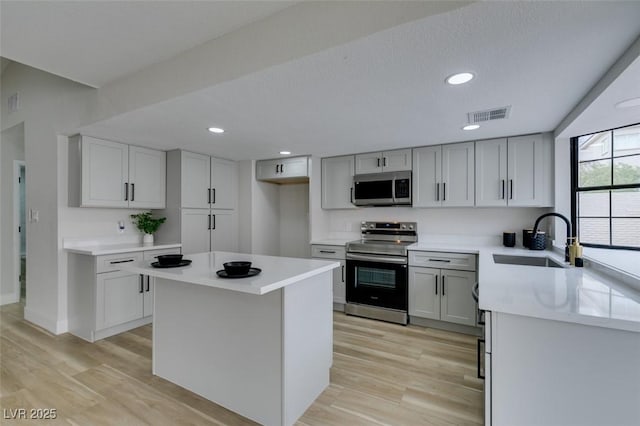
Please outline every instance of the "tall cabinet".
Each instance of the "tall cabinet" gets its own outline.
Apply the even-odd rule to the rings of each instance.
[[[238,172],[236,163],[202,154],[179,150],[167,152],[167,208],[161,213],[169,219],[158,232],[159,238],[169,241],[181,241],[183,254],[213,251],[238,251],[237,200],[237,188]]]

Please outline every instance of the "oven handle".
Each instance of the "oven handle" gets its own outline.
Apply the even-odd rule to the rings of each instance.
[[[386,256],[382,255],[365,255],[359,254],[349,253],[345,256],[347,260],[353,260],[366,261],[387,263],[396,264],[407,264],[408,262],[407,257]]]

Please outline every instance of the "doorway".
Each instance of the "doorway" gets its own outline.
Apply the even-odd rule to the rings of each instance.
[[[17,292],[19,295],[19,301],[24,304],[26,301],[26,245],[26,189],[26,166],[25,162],[16,160],[14,168],[17,182],[15,182],[16,194],[15,198],[16,216],[15,223],[17,223],[17,232],[16,241],[14,245],[17,261],[16,271],[18,271],[18,276],[19,288]]]

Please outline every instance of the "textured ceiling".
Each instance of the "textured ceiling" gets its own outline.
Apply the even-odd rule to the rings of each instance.
[[[640,2],[480,2],[451,12],[423,19],[374,34],[359,40],[169,101],[147,107],[82,129],[87,134],[167,149],[178,147],[238,160],[275,157],[284,149],[300,154],[332,155],[469,140],[553,130],[616,60],[640,34]],[[512,105],[510,118],[484,124],[478,131],[462,132],[467,112]],[[444,77],[461,70],[472,70],[478,77],[467,85],[452,87],[444,84]],[[214,125],[227,129],[225,135],[212,135],[205,130]]]
[[[295,3],[291,1],[9,1],[2,0],[0,4],[1,33],[0,42],[0,51],[3,57],[79,82],[95,87],[99,87],[112,80],[174,56],[181,52],[263,18]]]

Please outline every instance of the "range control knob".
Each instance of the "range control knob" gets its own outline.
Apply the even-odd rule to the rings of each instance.
[[[369,226],[371,229],[375,228],[375,225],[374,224],[370,224]]]
[[[409,225],[409,229],[412,230],[414,229],[413,225]]]
[[[402,224],[401,227],[401,229],[406,229],[407,228],[405,224]]]

